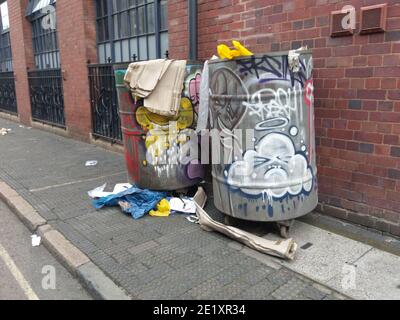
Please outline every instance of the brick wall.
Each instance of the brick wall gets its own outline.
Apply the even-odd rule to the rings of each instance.
[[[95,18],[95,14],[94,1],[70,0],[57,1],[57,28],[59,37],[61,66],[65,77],[63,84],[66,120],[69,136],[79,139],[89,141],[91,129],[91,112],[88,73],[87,63],[89,59],[94,64],[97,58],[96,47]]]
[[[360,7],[385,2],[366,0],[341,1],[327,0],[199,0],[199,57],[205,59],[216,53],[217,44],[237,39],[241,41],[254,52],[259,54],[271,51],[287,50],[305,45],[313,48],[317,143],[319,173],[320,211],[400,236],[400,9],[399,0],[388,0],[387,33],[360,35],[356,32],[354,36],[330,38],[330,12],[341,9],[345,4],[352,4],[357,10],[357,23],[360,18]],[[173,57],[185,58],[187,50],[187,31],[184,1],[171,1],[170,12],[171,17],[170,26],[171,32],[170,51]],[[179,38],[179,44],[173,40]]]
[[[12,45],[13,66],[14,70],[17,102],[20,121],[26,125],[30,125],[31,121],[31,114],[29,88],[27,74],[27,69],[33,69],[34,65],[32,41],[32,33],[30,24],[25,17],[25,10],[27,6],[28,0],[16,0],[12,1],[8,1],[8,5],[10,25],[10,37]]]
[[[188,0],[168,0],[168,28],[169,48],[170,58],[174,57],[176,59],[188,59],[188,14]]]

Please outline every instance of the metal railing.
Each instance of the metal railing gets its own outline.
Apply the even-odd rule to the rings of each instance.
[[[0,110],[8,113],[17,114],[17,105],[15,89],[15,80],[13,72],[0,72]]]
[[[88,64],[89,74],[90,97],[92,113],[92,133],[95,138],[100,138],[108,140],[114,143],[122,144],[122,134],[116,86],[115,82],[114,67],[128,68],[129,62],[113,63],[110,58],[106,64]],[[139,62],[135,53],[132,57],[132,62]],[[165,58],[169,59],[169,52],[167,49],[164,54]]]
[[[113,64],[94,64],[88,65],[89,71],[90,98],[92,113],[92,124],[93,136],[109,140],[114,143],[122,143],[122,135],[120,118],[118,110],[118,104],[114,73],[113,68]]]
[[[30,95],[32,114],[32,119],[41,122],[55,126],[65,128],[65,124],[64,101],[62,84],[63,80],[61,69],[46,69],[44,70],[40,70],[28,71],[28,76]]]

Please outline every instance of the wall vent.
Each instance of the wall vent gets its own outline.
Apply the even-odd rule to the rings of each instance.
[[[385,31],[386,27],[387,3],[382,4],[364,7],[361,8],[361,23],[360,34],[367,34],[383,32]]]
[[[348,13],[350,12],[344,12],[340,10],[339,11],[335,11],[331,12],[331,37],[335,37],[348,36],[353,35],[354,30],[352,29],[347,28],[343,28],[342,23],[343,19],[350,14]]]

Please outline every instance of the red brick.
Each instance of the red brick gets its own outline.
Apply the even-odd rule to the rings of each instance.
[[[383,143],[385,144],[394,145],[398,145],[400,141],[400,137],[397,135],[386,135],[385,134]]]
[[[376,45],[378,44],[372,44],[366,45],[361,48],[361,54],[364,55],[370,55],[383,54],[387,54],[391,52],[391,44],[389,43],[386,43],[382,44]]]
[[[358,57],[353,57],[353,62],[354,66],[366,66],[368,60],[366,56],[356,56]]]
[[[352,176],[351,181],[365,184],[369,185],[373,185],[378,186],[380,182],[379,178],[374,176],[360,173],[354,172],[353,172]]]
[[[343,139],[346,140],[346,139],[351,140],[353,137],[353,131],[345,130],[332,129],[328,129],[328,137],[339,139]]]
[[[341,117],[345,119],[354,120],[368,120],[369,115],[368,112],[364,111],[348,110],[342,110],[341,113]]]
[[[396,89],[397,85],[396,84],[397,79],[395,78],[382,78],[381,83],[381,88],[384,89]]]
[[[368,78],[370,79],[366,79],[365,84],[365,88],[368,89],[378,89],[382,86],[380,86],[380,82],[381,82],[379,78]]]
[[[385,55],[383,58],[383,65],[386,66],[399,66],[400,64],[400,55]]]
[[[359,141],[374,143],[378,144],[382,143],[382,141],[383,135],[379,133],[357,131],[357,132],[354,133],[354,140]]]
[[[382,56],[378,55],[371,55],[373,56],[368,56],[368,65],[371,66],[381,66],[382,64],[382,60],[383,60]]]
[[[335,47],[332,52],[333,54],[333,56],[338,56],[336,57],[343,56],[355,56],[360,54],[360,46],[343,46],[341,47]]]
[[[346,77],[353,78],[362,78],[371,77],[373,74],[373,68],[369,67],[365,67],[367,68],[347,68],[345,74]]]
[[[359,121],[348,121],[348,124],[347,129],[352,130],[360,130],[361,128],[361,122]]]
[[[357,92],[357,97],[363,99],[381,100],[385,99],[386,95],[386,91],[384,90],[370,90],[372,89],[367,90],[359,89]]]
[[[374,76],[379,77],[398,77],[400,74],[400,66],[395,67],[391,66],[393,67],[376,67],[375,69]]]

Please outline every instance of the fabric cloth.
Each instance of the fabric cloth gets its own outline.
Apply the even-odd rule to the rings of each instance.
[[[96,209],[99,209],[105,206],[115,206],[119,205],[124,213],[130,213],[134,219],[138,219],[142,217],[156,206],[162,199],[166,198],[168,194],[165,192],[153,191],[145,189],[140,189],[134,186],[117,194],[112,194],[101,198],[95,199],[91,202]]]
[[[156,114],[167,116],[176,116],[179,110],[184,78],[186,67],[186,60],[176,60],[158,59],[147,61],[137,62],[130,64],[124,78],[125,83],[130,87],[133,95],[144,99],[144,107]]]

